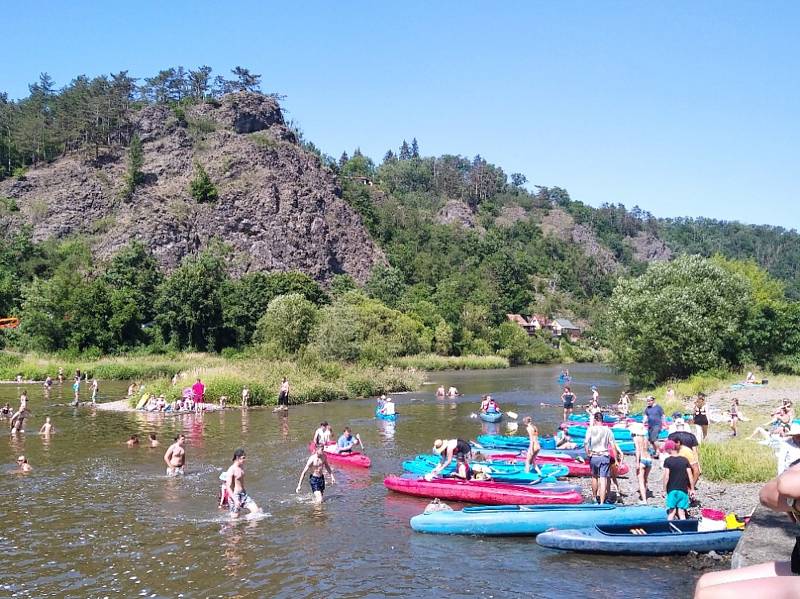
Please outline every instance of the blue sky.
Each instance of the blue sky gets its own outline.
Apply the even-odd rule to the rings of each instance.
[[[280,2],[140,1],[129,3],[74,0],[17,5],[4,16],[5,61],[0,73],[0,88],[16,98],[27,93],[27,84],[46,70],[62,85],[78,74],[93,75],[128,69],[133,76],[148,76],[167,66],[208,64],[220,73],[240,64],[263,75],[263,89],[286,94],[287,117],[299,122],[308,138],[333,156],[357,146],[377,160],[405,139],[418,138],[423,154],[479,154],[510,172],[523,172],[533,184],[565,186],[574,198],[593,205],[611,201],[639,206],[659,216],[703,216],[800,228],[798,141],[800,137],[800,38],[796,35],[800,4],[789,2],[455,2]]]

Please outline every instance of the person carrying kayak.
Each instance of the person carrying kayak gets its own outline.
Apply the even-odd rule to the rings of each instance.
[[[441,462],[429,473],[425,476],[426,480],[430,480],[436,476],[451,464],[455,455],[459,453],[463,454],[466,458],[471,456],[472,449],[470,443],[461,439],[450,439],[444,440],[440,439],[436,439],[432,450],[441,457]]]
[[[574,393],[572,393],[569,386],[565,386],[561,397],[563,404],[563,420],[567,421],[569,416],[573,413],[575,398],[576,398]]]

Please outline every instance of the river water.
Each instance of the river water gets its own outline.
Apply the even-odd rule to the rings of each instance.
[[[27,597],[389,597],[552,597],[567,596],[672,598],[690,596],[696,576],[681,558],[610,558],[564,554],[538,548],[532,538],[489,539],[416,534],[408,526],[409,517],[421,512],[428,501],[387,492],[381,483],[385,474],[399,473],[401,459],[429,451],[435,437],[473,437],[494,427],[469,417],[482,393],[492,393],[503,408],[534,417],[544,431],[551,431],[560,418],[558,366],[538,366],[499,371],[433,373],[421,391],[396,396],[400,418],[396,425],[373,419],[374,401],[367,400],[292,407],[286,419],[268,409],[176,416],[115,413],[68,407],[68,386],[56,387],[48,400],[38,386],[29,386],[33,416],[26,422],[27,433],[14,438],[5,431],[0,453],[0,553],[3,557],[0,596]],[[374,465],[368,472],[334,467],[338,484],[328,486],[323,506],[311,505],[307,480],[299,496],[294,492],[313,431],[321,419],[329,420],[337,433],[347,424],[361,434]],[[249,493],[271,516],[260,520],[232,522],[216,506],[219,474],[239,445],[247,449],[246,479]],[[605,402],[617,398],[625,379],[600,365],[574,365],[571,369],[580,403],[588,397],[590,384],[597,384]],[[178,431],[187,434],[187,476],[167,480],[162,459],[167,443]],[[134,431],[144,436],[157,431],[163,447],[127,449],[124,442]],[[434,399],[437,384],[456,385],[465,395],[455,401]],[[35,470],[26,475],[12,474],[14,458],[24,452]],[[100,390],[104,400],[118,399],[126,389],[123,383],[105,383]],[[0,401],[17,405],[20,386],[0,384]],[[52,416],[57,432],[48,441],[35,434],[47,414]]]

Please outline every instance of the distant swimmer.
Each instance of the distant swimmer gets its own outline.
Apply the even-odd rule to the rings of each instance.
[[[330,474],[332,484],[335,484],[336,481],[324,451],[324,446],[317,444],[315,453],[308,458],[300,477],[296,490],[299,494],[305,473],[310,470],[309,482],[314,498],[315,502],[319,503],[323,501],[323,497],[325,486],[324,469]]]
[[[185,435],[180,434],[175,437],[175,441],[167,450],[164,456],[164,460],[167,466],[166,471],[166,476],[175,476],[184,474],[184,470],[186,455],[184,446],[185,440]]]
[[[149,446],[150,448],[154,448],[158,447],[161,443],[157,440],[157,436],[156,433],[152,432],[150,433],[149,434]]]
[[[446,393],[444,385],[440,385],[437,389],[436,394],[437,397],[445,397]]]
[[[32,469],[31,465],[28,463],[27,459],[24,455],[20,455],[17,459],[17,470],[14,472],[22,473],[26,473],[31,471]]]
[[[40,429],[39,433],[48,437],[50,434],[56,432],[51,422],[51,417],[47,416],[45,422]]]
[[[228,504],[229,512],[232,518],[238,518],[242,509],[247,509],[251,514],[259,513],[261,510],[249,495],[245,489],[244,474],[244,465],[246,458],[245,449],[239,448],[235,450],[233,457],[233,463],[229,468],[225,474],[225,483],[228,496]]]
[[[137,434],[132,434],[126,442],[127,447],[131,448],[134,447],[138,447],[140,443],[139,438]]]

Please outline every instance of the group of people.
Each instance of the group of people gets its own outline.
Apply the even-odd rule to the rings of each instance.
[[[437,398],[450,397],[452,398],[460,396],[461,394],[455,386],[450,386],[446,391],[444,385],[440,385],[437,389],[435,394]]]

